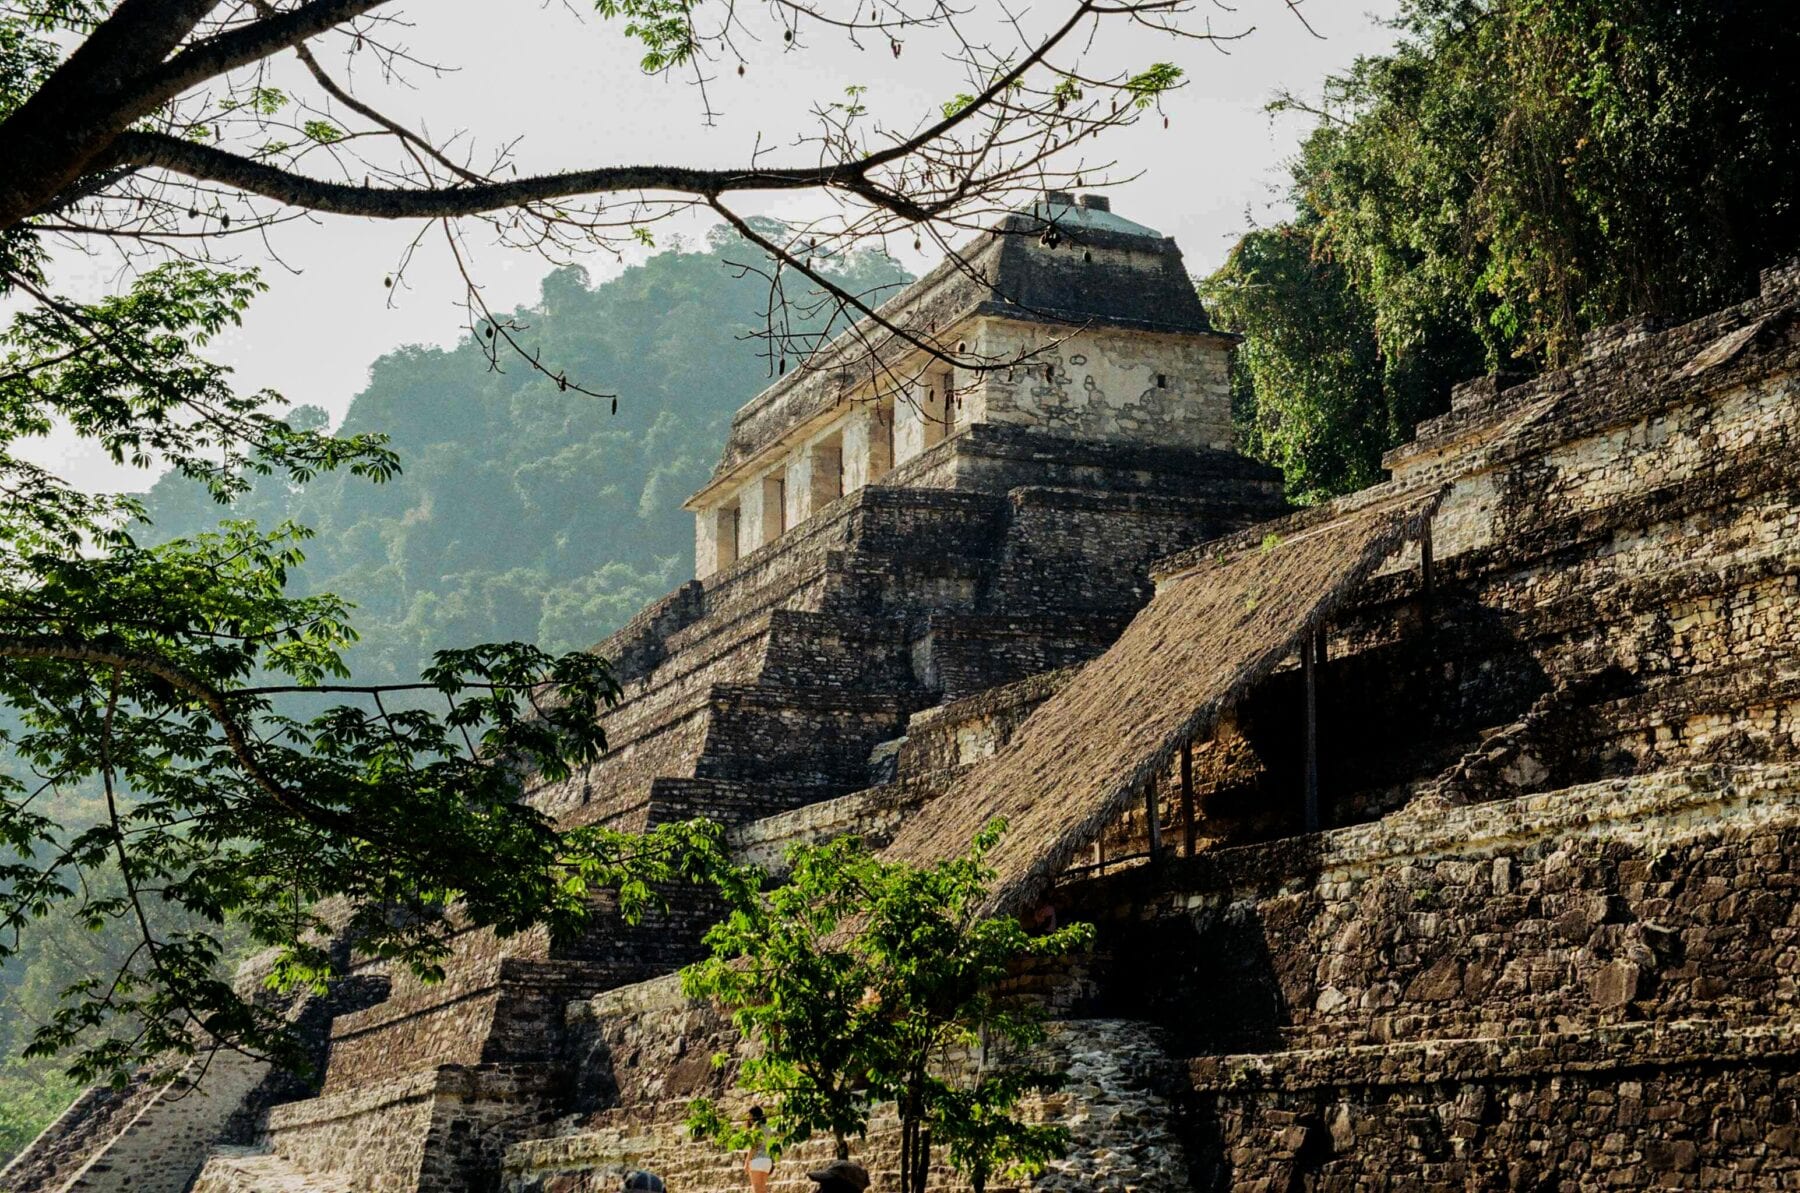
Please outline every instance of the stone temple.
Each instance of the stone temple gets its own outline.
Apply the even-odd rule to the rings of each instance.
[[[1051,1048],[1071,1081],[1038,1109],[1072,1131],[1072,1152],[1031,1186],[1043,1190],[1800,1189],[1800,266],[1765,271],[1759,296],[1678,327],[1641,320],[1592,334],[1578,363],[1519,385],[1477,379],[1384,462],[1391,479],[1346,498],[1290,512],[1274,473],[1232,451],[1227,373],[1232,338],[1210,328],[1173,243],[1090,198],[1049,195],[889,302],[883,315],[911,337],[858,328],[740,410],[715,476],[695,497],[697,575],[601,644],[626,686],[606,720],[611,752],[584,774],[527,796],[563,823],[639,827],[702,814],[727,823],[740,856],[776,867],[787,844],[857,831],[909,860],[945,856],[990,814],[1009,816],[994,910],[1009,915],[1042,902],[1100,925],[1096,952],[1064,970],[1020,977],[1054,1012]],[[466,932],[444,983],[427,987],[366,961],[332,995],[296,1009],[320,1059],[313,1085],[220,1056],[192,1093],[149,1083],[86,1094],[1,1176],[6,1190],[596,1192],[647,1166],[679,1193],[742,1188],[739,1163],[677,1129],[692,1096],[732,1097],[712,1054],[740,1047],[714,1012],[683,1000],[675,978],[715,909],[676,890],[666,912],[630,927],[601,911],[581,941]],[[858,1156],[889,1186],[893,1117],[880,1114]],[[935,341],[1001,367],[949,371],[919,345]],[[797,1191],[811,1144],[776,1171],[776,1188]]]

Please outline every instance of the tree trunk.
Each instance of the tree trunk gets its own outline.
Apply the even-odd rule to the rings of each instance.
[[[901,1121],[899,1161],[900,1167],[900,1193],[907,1193],[910,1189],[910,1173],[911,1133],[913,1128],[910,1091],[903,1095],[898,1105]]]

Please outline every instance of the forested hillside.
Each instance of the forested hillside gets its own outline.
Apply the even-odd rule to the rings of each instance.
[[[250,518],[268,527],[288,518],[315,530],[297,587],[336,593],[356,603],[358,672],[371,680],[413,678],[434,649],[485,641],[530,640],[556,651],[586,646],[692,573],[692,519],[679,506],[705,479],[718,456],[732,412],[771,380],[753,337],[765,297],[764,283],[729,266],[755,253],[721,230],[701,249],[664,251],[596,286],[576,267],[559,269],[544,281],[540,302],[515,316],[546,361],[589,388],[618,393],[618,405],[565,390],[516,359],[494,373],[473,339],[449,350],[408,346],[380,358],[342,423],[342,433],[385,432],[402,458],[403,474],[381,486],[344,473],[328,474],[299,490],[271,481],[225,510],[181,477],[163,478],[147,497],[156,537],[171,537],[211,528],[223,517]],[[867,292],[905,279],[892,260],[863,254],[841,271],[853,289]]]

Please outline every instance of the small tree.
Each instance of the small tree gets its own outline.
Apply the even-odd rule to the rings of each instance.
[[[1050,1091],[1063,1085],[1062,1075],[1030,1070],[1006,1070],[980,1074],[972,1085],[963,1088],[946,1082],[935,1082],[929,1099],[932,1110],[931,1139],[944,1146],[953,1167],[968,1177],[976,1193],[984,1193],[989,1180],[995,1173],[1041,1171],[1047,1162],[1066,1153],[1069,1136],[1066,1128],[1022,1121],[1012,1113],[1020,1100],[1028,1094]],[[908,1171],[915,1189],[923,1189],[930,1156],[924,1154]]]
[[[770,1125],[776,1148],[829,1130],[843,1158],[851,1135],[865,1136],[871,1107],[879,1101],[894,1100],[901,1122],[901,1189],[913,1193],[924,1190],[934,1139],[943,1143],[951,1163],[981,1188],[995,1171],[1035,1172],[1066,1148],[1067,1131],[1018,1119],[1015,1108],[1026,1094],[1060,1085],[1060,1074],[1020,1067],[963,1078],[953,1060],[955,1052],[984,1049],[990,1039],[1019,1050],[1043,1040],[1042,1012],[1003,988],[1017,965],[1034,959],[1069,955],[1091,943],[1092,926],[1078,923],[1035,937],[1010,918],[986,918],[983,911],[993,873],[984,860],[1005,829],[998,819],[981,832],[965,855],[925,868],[881,861],[854,837],[791,851],[788,881],[770,890],[743,887],[729,917],[707,935],[711,957],[683,971],[684,991],[728,1009],[734,1025],[755,1050],[739,1069],[738,1086],[775,1106]],[[696,1102],[688,1122],[693,1135],[740,1147],[748,1134],[725,1123],[711,1102]]]
[[[727,1007],[738,1033],[762,1047],[742,1064],[738,1081],[749,1092],[768,1095],[774,1108],[768,1125],[775,1149],[820,1131],[832,1133],[839,1157],[848,1157],[848,1136],[866,1132],[870,1058],[881,1027],[877,1008],[865,997],[875,978],[866,958],[833,942],[880,882],[880,867],[856,839],[847,838],[820,847],[798,847],[791,852],[789,881],[773,888],[751,882],[726,892],[731,912],[705,936],[712,956],[682,971],[683,992]],[[749,1141],[748,1133],[724,1122],[710,1103],[697,1102],[690,1117],[691,1133],[735,1148]]]

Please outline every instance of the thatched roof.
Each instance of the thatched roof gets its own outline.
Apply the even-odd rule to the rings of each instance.
[[[1113,645],[1028,718],[1001,752],[962,773],[949,789],[905,823],[883,856],[924,865],[960,853],[992,817],[1005,816],[1010,828],[989,860],[998,871],[989,911],[1015,912],[1046,889],[1080,851],[1141,796],[1145,782],[1168,766],[1183,742],[1205,735],[1248,688],[1271,673],[1387,558],[1422,532],[1441,495],[1437,489],[1414,491],[1304,530],[1213,559],[1163,580],[1154,598]]]

